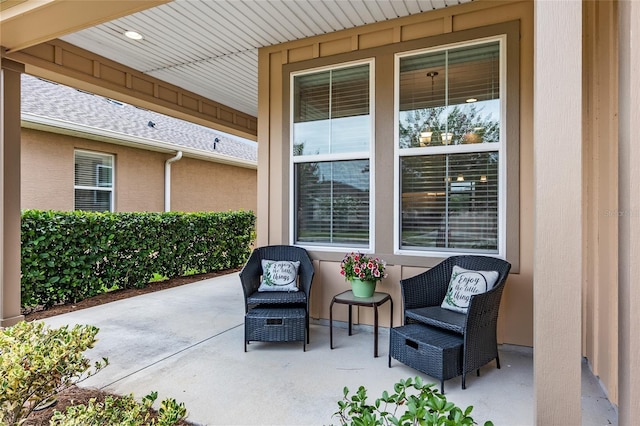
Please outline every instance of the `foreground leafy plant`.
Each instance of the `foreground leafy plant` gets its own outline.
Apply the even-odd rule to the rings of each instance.
[[[57,329],[53,329],[41,322],[21,322],[0,332],[0,426],[22,424],[37,407],[43,407],[56,399],[58,393],[84,380],[108,365],[108,361],[105,357],[91,368],[90,360],[83,355],[84,351],[94,346],[99,328],[88,325],[77,325],[72,328],[65,326]],[[157,398],[157,392],[153,392],[143,398],[141,404],[135,401],[133,395],[123,397],[117,396],[107,396],[104,403],[92,399],[87,405],[69,406],[65,413],[55,412],[51,420],[51,425],[69,426],[92,425],[120,425],[129,426],[148,425],[171,426],[185,418],[187,412],[183,403],[178,403],[173,399],[163,399],[156,415],[152,411],[152,406]]]
[[[367,391],[362,385],[354,395],[349,396],[349,389],[345,386],[343,400],[337,402],[339,409],[333,416],[339,418],[342,425],[368,426],[381,425],[427,425],[465,426],[477,424],[471,416],[472,406],[467,407],[464,411],[453,403],[447,401],[446,397],[438,391],[434,384],[425,384],[420,377],[402,379],[394,385],[394,393],[390,395],[386,390],[372,405],[367,403]],[[493,422],[487,421],[483,426],[493,426]],[[400,406],[402,410],[398,413]]]
[[[153,417],[151,413],[152,406],[157,398],[157,392],[153,392],[143,398],[141,403],[136,402],[132,394],[122,397],[106,396],[104,403],[91,399],[87,405],[80,405],[67,407],[66,412],[55,411],[50,423],[51,426],[111,425],[130,426],[155,425],[160,426],[170,426],[185,418],[187,413],[184,403],[177,403],[175,399],[166,399],[162,401],[157,417]]]
[[[0,424],[16,425],[38,406],[54,398],[57,393],[91,376],[108,364],[107,358],[95,363],[92,370],[90,360],[83,355],[84,351],[93,347],[96,341],[95,337],[99,328],[87,325],[77,325],[72,328],[65,326],[57,329],[53,329],[40,322],[21,322],[14,326],[0,331]]]

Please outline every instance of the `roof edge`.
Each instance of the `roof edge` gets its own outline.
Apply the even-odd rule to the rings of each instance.
[[[194,148],[172,144],[152,139],[134,136],[90,126],[82,125],[64,120],[46,117],[30,113],[21,113],[21,127],[88,139],[157,152],[168,153],[174,153],[181,150],[186,158],[187,157],[218,163],[253,169],[257,169],[257,162],[218,154]]]

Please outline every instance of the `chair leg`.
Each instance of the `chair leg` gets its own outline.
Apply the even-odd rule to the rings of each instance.
[[[481,376],[480,375],[480,371],[481,370],[477,369],[477,377]]]
[[[497,367],[498,369],[502,368],[500,366],[500,362],[499,355],[496,356],[496,361]]]
[[[441,394],[445,395],[444,394],[444,380],[441,379]]]
[[[466,389],[466,383],[465,381],[466,377],[466,373],[463,373],[462,376],[462,388],[463,390]]]

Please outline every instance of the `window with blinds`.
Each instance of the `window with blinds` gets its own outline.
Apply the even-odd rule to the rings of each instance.
[[[370,160],[372,134],[371,87],[371,62],[344,67],[292,75],[292,149],[294,210],[294,239],[297,244],[332,246],[368,247],[370,235],[370,195],[371,191]]]
[[[100,212],[113,210],[113,155],[91,152],[87,151],[75,150],[75,171],[74,175],[75,205],[75,210],[94,211]]]
[[[504,143],[501,130],[503,102],[500,96],[503,78],[501,70],[501,52],[503,41],[500,39],[397,56],[398,111],[397,158],[399,170],[399,228],[397,245],[400,250],[417,251],[498,253],[500,242],[500,190],[505,187],[500,170]]]

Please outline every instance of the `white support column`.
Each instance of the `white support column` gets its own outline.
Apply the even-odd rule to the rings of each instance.
[[[20,309],[20,268],[21,256],[20,223],[21,219],[20,210],[20,139],[21,125],[20,100],[21,74],[24,70],[23,65],[8,60],[2,59],[0,75],[0,229],[2,233],[2,242],[0,246],[0,327],[10,326],[23,319]]]
[[[535,197],[534,290],[534,416],[536,425],[554,425],[581,424],[581,336],[582,270],[582,2],[573,0],[534,1],[534,191]]]
[[[619,126],[619,287],[619,337],[618,366],[619,388],[619,425],[637,424],[640,416],[640,336],[638,329],[640,322],[640,284],[638,280],[640,273],[640,193],[638,187],[640,180],[640,141],[638,137],[638,126],[640,122],[640,77],[638,73],[640,66],[640,32],[637,27],[640,20],[640,3],[634,0],[621,0],[619,4]]]

